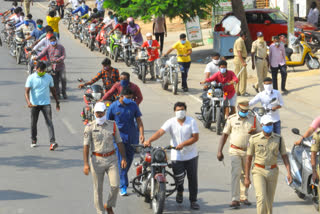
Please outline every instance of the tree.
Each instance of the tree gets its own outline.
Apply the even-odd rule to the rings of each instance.
[[[178,16],[185,21],[189,20],[192,17],[199,16],[200,18],[204,18],[211,13],[210,6],[213,6],[215,4],[219,4],[219,0],[104,0],[104,7],[110,9],[114,11],[119,15],[123,17],[139,17],[143,20],[151,20],[152,16],[164,15],[172,19]]]

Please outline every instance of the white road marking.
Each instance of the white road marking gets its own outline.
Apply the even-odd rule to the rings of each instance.
[[[77,132],[72,126],[69,122],[68,120],[64,119],[62,119],[62,121],[67,128],[70,132],[72,134],[76,134]]]
[[[44,9],[47,9],[45,6],[40,3],[37,3],[38,6]]]
[[[188,97],[189,96],[200,103],[202,103],[202,100],[199,98],[193,95],[188,93]]]

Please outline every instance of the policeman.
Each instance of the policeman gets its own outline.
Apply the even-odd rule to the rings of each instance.
[[[268,115],[266,115],[261,118],[262,129],[263,131],[255,135],[250,138],[247,153],[245,173],[245,185],[248,189],[251,183],[250,178],[250,169],[252,162],[254,156],[254,164],[252,172],[254,187],[256,192],[257,210],[257,214],[272,214],[272,206],[274,198],[277,183],[278,179],[279,169],[277,165],[277,158],[280,152],[284,163],[287,170],[287,180],[290,185],[292,183],[292,179],[291,172],[285,145],[283,138],[279,135],[272,132],[273,128],[273,123],[272,118]]]
[[[317,159],[317,152],[320,151],[320,131],[317,132],[313,134],[313,139],[311,149],[311,156],[312,174],[312,179],[314,183],[318,183],[319,181],[319,166],[318,168],[316,161],[317,163],[316,157]],[[318,187],[318,192],[319,194],[319,185]],[[320,198],[320,194],[317,195],[319,195],[319,200]]]
[[[246,62],[247,52],[246,48],[245,41],[247,37],[245,33],[244,32],[240,32],[240,37],[235,41],[233,50],[234,52],[234,57],[235,73],[237,76],[239,80],[239,82],[236,86],[236,91],[238,96],[246,96],[250,95],[246,92],[247,80],[247,72],[246,68],[247,64]],[[242,70],[241,74],[238,77],[238,73]]]
[[[244,185],[244,174],[246,154],[247,147],[249,139],[251,134],[257,133],[257,130],[260,131],[260,127],[259,123],[253,115],[248,114],[249,106],[249,100],[245,98],[240,98],[238,101],[238,114],[231,115],[228,119],[221,138],[217,156],[218,160],[222,161],[224,157],[222,151],[225,144],[230,134],[230,144],[229,153],[231,157],[231,172],[232,176],[231,181],[232,202],[230,206],[236,209],[240,208],[240,202],[248,206],[252,204],[248,200],[248,189]]]
[[[257,36],[257,40],[255,40],[252,44],[251,54],[252,62],[252,67],[253,71],[256,68],[257,75],[258,81],[253,87],[256,91],[258,93],[264,90],[263,84],[263,80],[267,77],[268,68],[269,66],[267,50],[267,45],[265,41],[264,40],[263,33],[258,31]]]
[[[94,109],[96,120],[90,123],[85,127],[84,136],[84,146],[83,151],[84,163],[84,167],[83,171],[85,175],[88,175],[91,168],[92,173],[94,190],[94,202],[98,214],[103,214],[105,209],[108,214],[114,214],[112,207],[115,207],[117,198],[117,194],[119,190],[119,175],[117,158],[113,142],[113,138],[115,140],[122,156],[121,167],[126,169],[126,158],[124,149],[118,128],[114,121],[107,121],[105,115],[106,107],[104,103],[99,102],[95,105]],[[103,185],[105,172],[107,173],[109,180],[110,190],[107,203],[103,205]],[[89,148],[91,148],[91,156],[90,167],[88,162]]]

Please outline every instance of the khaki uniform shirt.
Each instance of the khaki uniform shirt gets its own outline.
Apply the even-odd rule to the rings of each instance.
[[[249,147],[248,145],[247,155],[255,156],[254,157],[254,163],[256,163],[262,165],[269,166],[277,164],[277,160],[279,151],[281,155],[285,155],[286,153],[286,148],[285,143],[282,137],[276,133],[272,133],[269,139],[264,136],[263,132],[261,132],[257,134],[252,136],[249,141]]]
[[[316,152],[320,151],[320,131],[318,132],[313,134],[312,144],[311,148],[311,152]]]
[[[255,40],[252,44],[252,46],[251,53],[255,53],[256,56],[260,58],[266,59],[267,55],[267,45],[265,41],[263,42],[259,42],[259,40]]]
[[[251,134],[248,133],[254,125],[254,117],[249,114],[246,119],[241,119],[239,115],[237,114],[233,114],[235,115],[232,115],[227,119],[226,124],[222,133],[230,135],[230,144],[232,144],[236,146],[245,150],[247,149],[247,147]],[[239,149],[235,149],[230,147],[229,152],[232,155],[238,155],[245,156],[247,151],[243,151]],[[258,120],[256,120],[256,128],[259,133],[260,131],[260,125]]]
[[[233,50],[235,58],[235,60],[239,60],[238,51],[242,52],[241,53],[241,55],[244,59],[245,58],[247,57],[247,53],[246,46],[244,41],[241,37],[239,38],[235,41]]]
[[[113,138],[115,138],[115,142],[118,143],[122,142],[118,128],[115,125],[115,136],[113,136],[114,130],[114,121],[107,121],[102,125],[97,125],[95,121],[90,122],[85,128],[84,133],[84,145],[89,145],[89,148],[90,146],[92,152],[100,153],[104,154],[110,152],[114,150]]]

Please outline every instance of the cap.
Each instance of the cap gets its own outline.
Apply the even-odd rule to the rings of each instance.
[[[105,103],[101,102],[97,102],[99,103],[96,103],[94,108],[94,112],[104,112],[106,110],[106,106]]]
[[[264,115],[261,119],[260,123],[264,125],[268,124],[269,123],[273,123],[273,121],[270,115]]]
[[[263,33],[261,32],[257,32],[257,37],[262,37],[263,35]]]
[[[245,98],[238,98],[238,103],[239,107],[243,110],[249,110],[249,100]]]
[[[152,36],[152,33],[148,33],[147,32],[146,37],[148,37]]]

